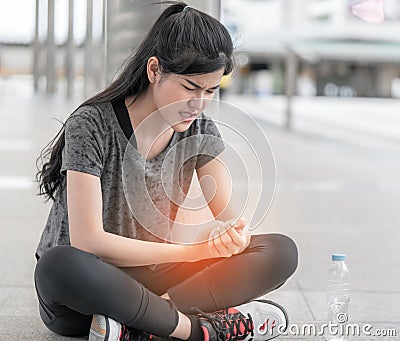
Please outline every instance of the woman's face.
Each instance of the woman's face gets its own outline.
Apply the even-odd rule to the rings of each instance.
[[[169,74],[160,79],[159,77],[153,84],[153,93],[154,103],[164,121],[176,131],[182,132],[188,129],[192,123],[201,113],[207,106],[213,98],[215,92],[219,87],[224,70],[222,69],[211,73],[198,75],[187,75]]]

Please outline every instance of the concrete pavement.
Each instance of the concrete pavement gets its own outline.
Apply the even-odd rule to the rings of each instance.
[[[359,336],[349,340],[400,340],[400,249],[397,244],[400,238],[400,145],[399,102],[387,100],[350,101],[345,105],[339,101],[319,99],[305,101],[300,98],[294,107],[295,126],[291,133],[279,127],[284,102],[278,98],[263,99],[230,97],[224,100],[242,107],[258,120],[267,135],[274,151],[277,169],[277,186],[275,199],[267,218],[257,232],[280,232],[292,236],[297,242],[300,253],[300,263],[297,272],[281,289],[265,296],[284,305],[288,310],[292,324],[322,323],[326,316],[325,288],[331,252],[347,253],[351,276],[352,293],[350,307],[350,322],[362,325],[369,323],[373,331],[394,329],[398,337]],[[80,99],[68,101],[59,96],[34,95],[28,80],[0,79],[0,86],[0,340],[67,340],[46,330],[39,318],[33,284],[34,251],[50,207],[34,194],[35,160],[39,151],[54,135],[60,125],[54,118],[63,120],[73,108],[79,104]],[[281,339],[296,340],[323,340],[319,337],[289,335]]]

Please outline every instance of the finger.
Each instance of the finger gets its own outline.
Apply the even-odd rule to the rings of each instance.
[[[232,229],[230,229],[221,235],[221,240],[226,249],[228,249],[230,253],[237,254],[242,246],[242,243],[238,242],[235,243],[232,237],[230,232],[228,232]]]
[[[219,256],[214,246],[213,239],[214,238],[210,238],[208,241],[208,245],[209,251],[212,257],[217,257]]]
[[[238,225],[242,226],[246,226],[247,225],[245,219],[242,217],[241,216],[238,220]]]
[[[214,245],[223,253],[229,252],[230,249],[229,246],[231,244],[231,240],[229,236],[226,236],[226,229],[227,227],[225,223],[221,224],[223,225],[218,225],[214,230],[213,236],[214,238]]]
[[[244,219],[243,218],[239,218],[233,226],[237,231],[244,230],[242,229],[246,228],[246,223]]]
[[[228,231],[228,232],[230,235],[234,244],[237,248],[242,249],[246,244],[246,236],[239,233],[233,228]]]
[[[214,237],[219,235],[220,233],[220,228],[218,224],[216,227],[215,225],[214,229],[213,227],[209,234],[209,240],[212,240]]]
[[[208,240],[208,245],[210,252],[213,257],[220,257],[219,253],[214,244],[214,240],[215,236],[219,235],[219,233],[218,228],[214,228],[210,233]]]
[[[227,250],[230,250],[232,248],[232,244],[234,244],[232,239],[228,232],[229,231],[222,231],[220,235],[220,239],[222,243]]]
[[[218,238],[214,238],[210,240],[210,252],[213,257],[218,258],[222,257],[226,257],[227,254],[229,254],[228,251],[223,248],[218,240]]]
[[[214,238],[214,245],[218,251],[221,256],[229,255],[232,253],[228,247],[226,246],[222,240],[221,235],[219,235]]]
[[[231,245],[236,248],[240,248],[242,245],[242,241],[241,243],[240,237],[237,232],[234,228],[230,228],[226,233],[229,237],[231,241]]]
[[[213,240],[214,244],[214,248],[217,250],[218,254],[222,257],[228,257],[232,255],[232,253],[228,247],[222,242],[221,235],[217,235],[219,236],[215,236]]]

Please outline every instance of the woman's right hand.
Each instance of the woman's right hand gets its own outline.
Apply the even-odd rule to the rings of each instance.
[[[210,236],[208,240],[208,247],[210,254],[213,258],[226,257],[230,257],[243,251],[243,249],[247,246],[248,242],[248,237],[240,231],[245,227],[245,223],[243,219],[239,219],[239,221],[233,225],[226,227],[223,222],[222,224],[211,231]]]

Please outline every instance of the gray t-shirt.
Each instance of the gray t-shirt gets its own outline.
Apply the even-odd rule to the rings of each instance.
[[[183,132],[174,132],[169,144],[161,153],[151,160],[144,160],[136,149],[134,134],[129,141],[126,126],[126,116],[124,122],[116,116],[115,103],[107,102],[102,104],[81,106],[67,120],[65,126],[65,146],[62,153],[62,164],[61,169],[62,179],[60,188],[57,193],[36,252],[39,257],[52,246],[70,244],[68,222],[66,187],[66,169],[92,174],[100,178],[101,183],[103,210],[103,227],[105,231],[130,238],[163,242],[169,235],[170,222],[174,220],[178,207],[184,200],[189,188],[195,169],[201,167],[222,152],[224,148],[218,129],[213,121],[203,114],[191,124],[190,128]]]

